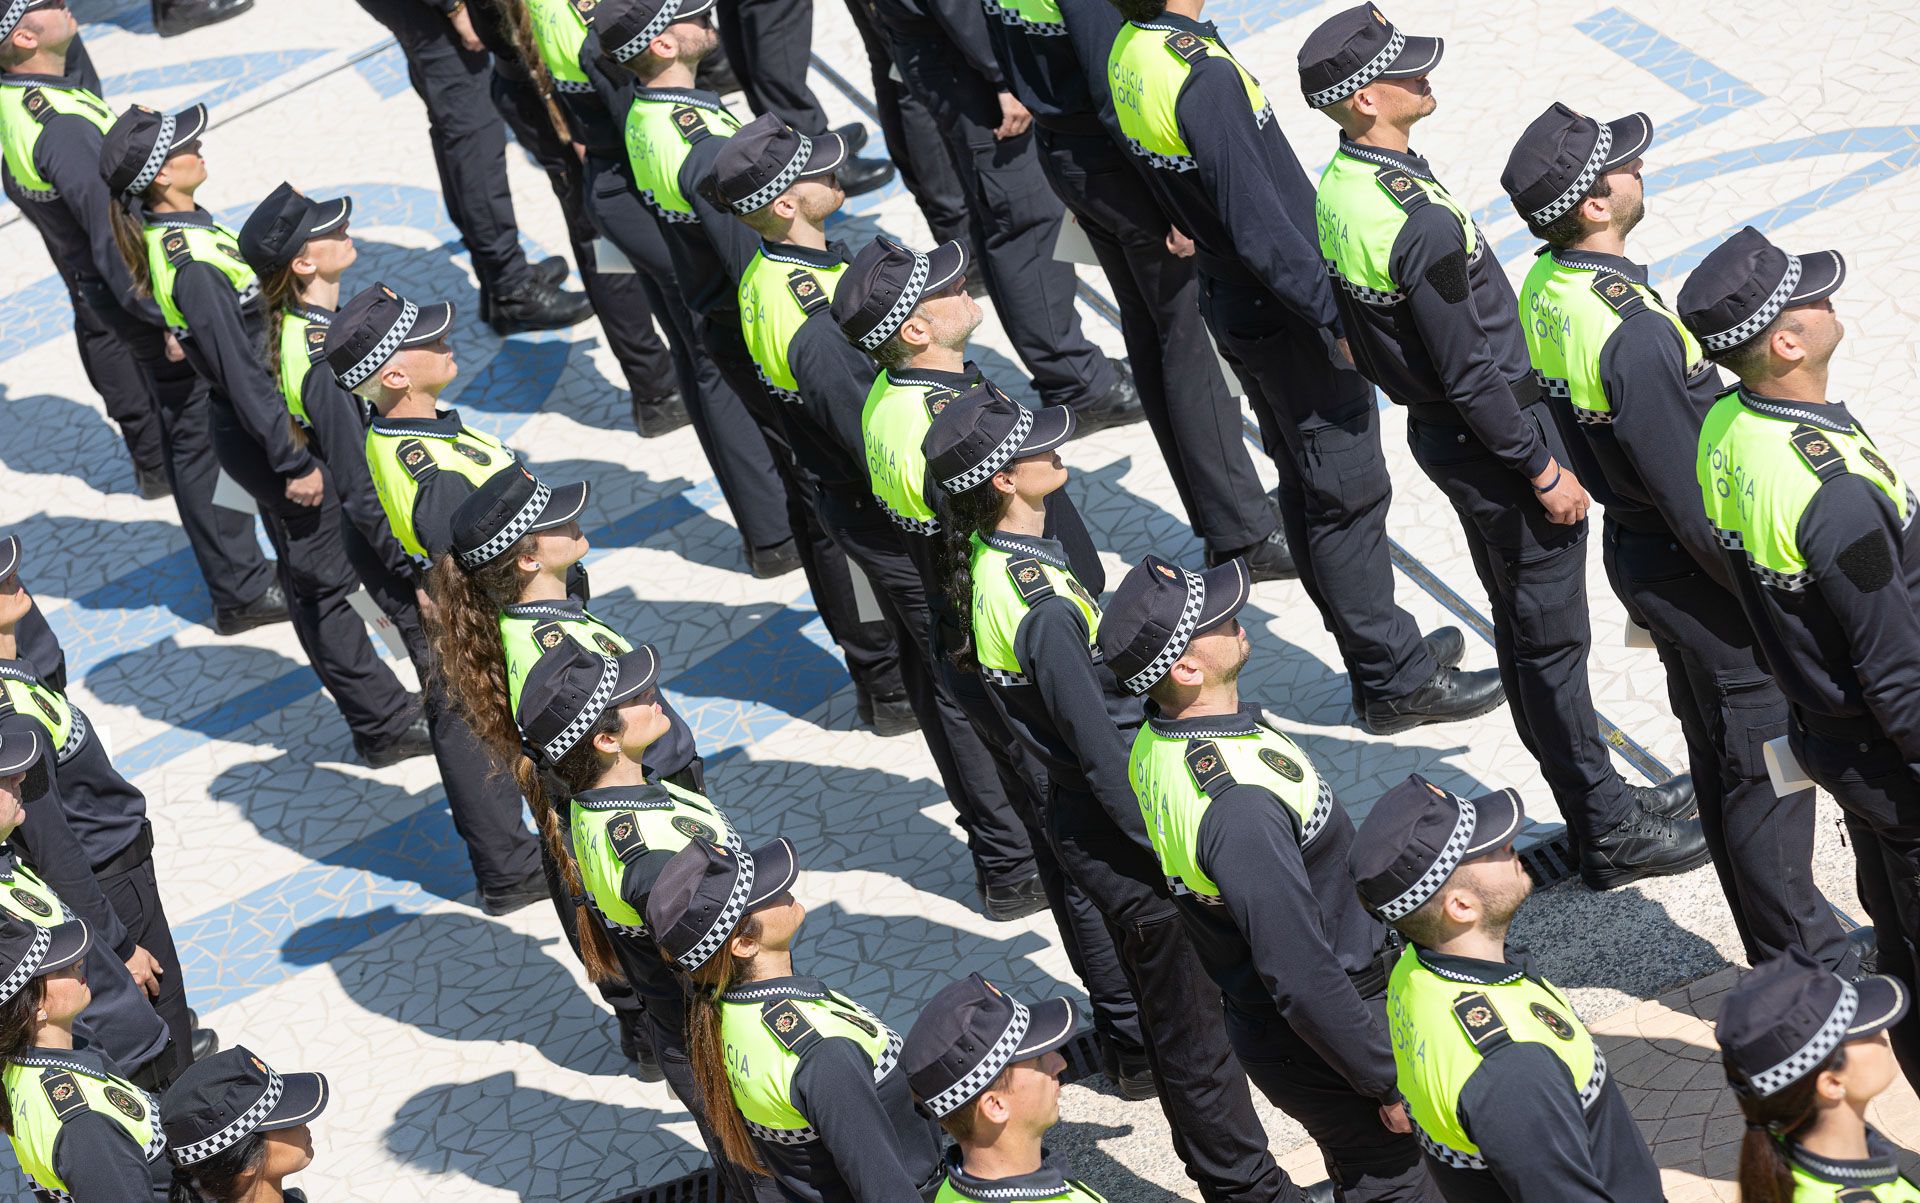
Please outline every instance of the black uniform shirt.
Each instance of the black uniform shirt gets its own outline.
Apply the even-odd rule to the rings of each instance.
[[[1871,1126],[1865,1131],[1869,1156],[1862,1159],[1837,1159],[1818,1156],[1792,1140],[1783,1142],[1784,1152],[1790,1161],[1813,1177],[1841,1188],[1873,1188],[1905,1181],[1911,1184],[1912,1179],[1903,1179],[1900,1168],[1900,1150]]]
[[[897,35],[907,39],[944,42],[950,45],[969,68],[997,92],[1008,90],[1007,82],[988,32],[988,19],[978,0],[876,0],[874,10],[882,25]]]
[[[101,889],[92,869],[96,862],[76,835],[48,767],[49,757],[28,774],[25,791],[25,819],[9,839],[24,852],[47,885],[88,925],[93,939],[111,948],[118,959],[125,960],[133,954],[136,942]],[[36,720],[20,713],[0,717],[0,730],[33,730],[44,740],[46,732]]]
[[[18,657],[28,662],[40,680],[64,693],[66,689],[66,665],[63,649],[36,602],[18,622],[15,629]]]
[[[1442,204],[1431,202],[1410,212],[1390,251],[1389,274],[1406,299],[1395,306],[1367,306],[1335,288],[1358,367],[1396,403],[1410,406],[1414,416],[1430,422],[1467,426],[1501,462],[1531,478],[1544,471],[1552,453],[1516,401],[1514,385],[1521,382],[1532,395],[1532,368],[1519,322],[1517,297],[1484,235],[1476,234],[1474,253],[1469,257],[1460,220]],[[1342,152],[1376,166],[1397,168],[1428,181],[1438,181],[1422,156],[1356,144],[1342,135]]]
[[[609,160],[624,170],[626,161],[623,121],[629,106],[633,77],[625,70],[609,71],[597,31],[589,24],[578,57],[578,63],[592,87],[586,92],[556,91],[555,96],[567,118],[574,140],[582,144],[589,156]]]
[[[1198,865],[1219,889],[1222,906],[1207,904],[1188,894],[1175,895],[1207,968],[1231,1008],[1257,1020],[1276,1016],[1313,1047],[1363,1095],[1386,1102],[1398,1098],[1395,1067],[1385,1031],[1347,976],[1371,967],[1387,940],[1386,930],[1361,907],[1346,857],[1355,833],[1351,819],[1338,803],[1311,845],[1301,849],[1298,816],[1266,788],[1236,783],[1210,804],[1195,840]],[[1179,740],[1254,733],[1261,715],[1257,707],[1244,704],[1238,714],[1169,721],[1150,700],[1145,714],[1156,735]]]
[[[953,1190],[962,1197],[984,1203],[997,1203],[1004,1200],[1059,1200],[1066,1203],[1095,1197],[1090,1190],[1074,1180],[1067,1178],[1060,1163],[1049,1150],[1043,1148],[1041,1166],[1034,1172],[992,1179],[976,1177],[965,1170],[962,1152],[958,1146],[948,1148],[942,1168]]]
[[[138,840],[144,825],[147,810],[145,796],[115,769],[97,732],[89,727],[79,748],[65,763],[55,763],[50,749],[46,760],[51,790],[55,793],[92,865],[103,865]],[[34,678],[32,666],[24,660],[0,660],[0,673],[17,677]],[[67,699],[78,724],[86,721],[77,703]]]
[[[1457,1169],[1427,1157],[1427,1165],[1449,1203],[1614,1203],[1663,1198],[1658,1169],[1623,1098],[1611,1077],[1603,1084],[1599,1098],[1584,1112],[1566,1064],[1542,1043],[1516,1040],[1492,1050],[1468,1079],[1457,1102],[1461,1122],[1491,1168],[1487,1170]],[[1495,963],[1418,950],[1422,962],[1453,981],[1490,984],[1511,981],[1522,975],[1541,981],[1525,949],[1509,944],[1507,962]]]
[[[986,22],[1009,88],[1032,113],[1035,123],[1057,131],[1073,133],[1108,133],[1111,104],[1106,72],[1110,49],[1123,20],[1108,0],[1061,0],[1059,7],[1066,34],[1039,34],[991,12]]]
[[[51,1159],[54,1170],[75,1200],[106,1203],[131,1203],[157,1198],[154,1174],[141,1149],[123,1126],[107,1115],[89,1108],[62,1123],[54,1142]],[[23,1053],[74,1067],[74,1072],[119,1075],[121,1071],[100,1052],[78,1044],[71,1050],[30,1046]],[[163,1178],[171,1174],[163,1165],[159,1172]]]
[[[797,384],[800,401],[780,401],[782,416],[791,435],[794,454],[802,470],[830,491],[865,494],[869,488],[860,418],[877,371],[873,361],[849,341],[824,306],[806,318],[787,347],[787,362]],[[848,263],[850,256],[843,243],[830,242],[824,251],[789,243],[769,243],[758,249],[784,264],[829,269]]]

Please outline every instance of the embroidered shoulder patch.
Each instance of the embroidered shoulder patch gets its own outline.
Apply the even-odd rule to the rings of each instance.
[[[791,293],[804,312],[810,315],[823,310],[831,303],[831,299],[817,277],[812,272],[797,268],[789,274],[787,282]]]
[[[1389,196],[1404,210],[1410,212],[1431,202],[1425,192],[1408,172],[1398,168],[1386,167],[1376,172],[1376,179]]]
[[[49,102],[43,92],[38,88],[29,88],[22,95],[23,105],[30,116],[44,125],[54,115]]]
[[[10,896],[18,907],[23,908],[30,914],[41,919],[51,918],[54,910],[46,901],[29,891],[18,886],[14,886],[9,889]]]
[[[1534,1002],[1529,1005],[1530,1013],[1544,1026],[1558,1038],[1563,1041],[1572,1041],[1577,1033],[1568,1019],[1543,1003]]]
[[[1211,740],[1190,740],[1186,746],[1185,755],[1186,763],[1196,782],[1203,791],[1211,795],[1216,790],[1234,784],[1234,779],[1216,743]]]
[[[763,1022],[776,1039],[790,1052],[797,1052],[800,1044],[817,1033],[795,1002],[786,999],[763,1011]]]
[[[610,842],[617,857],[624,863],[633,861],[648,851],[648,846],[639,833],[635,813],[624,811],[612,815],[607,828]]]
[[[1823,482],[1848,474],[1849,470],[1843,457],[1828,435],[1812,426],[1803,423],[1796,426],[1789,438],[1802,458]]]
[[[677,815],[670,820],[671,826],[680,833],[694,839],[710,844],[718,844],[722,842],[719,832],[713,827],[695,818],[685,815]]]
[[[90,1111],[90,1107],[77,1081],[71,1073],[65,1071],[42,1076],[41,1086],[60,1121],[66,1122],[78,1115]]]
[[[1602,273],[1597,275],[1591,286],[1594,293],[1610,307],[1623,316],[1643,308],[1644,304],[1638,292],[1627,279],[1616,273]]]
[[[173,229],[162,236],[161,249],[168,261],[176,268],[183,266],[192,260],[185,233]]]
[[[567,639],[562,622],[555,620],[538,624],[533,628],[532,636],[536,645],[543,653],[561,645]]]
[[[1453,1003],[1453,1009],[1464,1030],[1476,1048],[1483,1052],[1510,1041],[1507,1027],[1485,992],[1470,992],[1459,995]]]
[[[1196,64],[1208,56],[1208,47],[1203,39],[1191,33],[1179,32],[1167,38],[1164,44],[1173,55],[1191,65]]]
[[[1895,471],[1889,463],[1871,447],[1862,447],[1859,454],[1891,484],[1898,484],[1899,480]]]
[[[929,418],[937,418],[959,394],[955,390],[943,388],[934,388],[927,391],[923,397],[923,402]]]
[[[129,1119],[138,1122],[146,1117],[146,1109],[139,1101],[126,1091],[116,1086],[106,1086],[103,1092],[104,1096],[111,1105]]]
[[[317,326],[309,326],[306,335],[307,352],[311,363],[318,363],[324,356],[324,346],[327,333],[327,327]]]
[[[439,469],[421,439],[407,439],[399,443],[394,450],[399,463],[415,481],[422,481]]]
[[[681,105],[671,109],[671,118],[676,128],[685,141],[691,144],[697,143],[712,135],[702,119],[699,108],[691,105]]]
[[[1270,768],[1288,781],[1297,784],[1303,782],[1305,774],[1304,769],[1290,757],[1273,748],[1262,748],[1258,753],[1260,760]]]
[[[1008,560],[1006,568],[1009,577],[1024,602],[1030,606],[1046,598],[1053,596],[1055,592],[1038,560],[1032,557],[1022,557]]]

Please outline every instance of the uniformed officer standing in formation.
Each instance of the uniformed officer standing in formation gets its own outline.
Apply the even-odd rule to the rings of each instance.
[[[1443,791],[1416,774],[1375,801],[1355,838],[1348,857],[1362,902],[1408,940],[1388,983],[1387,1019],[1401,1095],[1434,1180],[1449,1203],[1560,1203],[1663,1199],[1658,1169],[1597,1044],[1562,993],[1535,971],[1526,950],[1507,944],[1509,926],[1533,884],[1512,845],[1524,822],[1519,798],[1511,789],[1468,799]]]
[[[331,1093],[325,1076],[312,1072],[279,1073],[245,1047],[236,1047],[195,1063],[162,1097],[162,1125],[172,1166],[176,1203],[183,1188],[196,1192],[186,1198],[225,1201],[258,1198],[288,1203],[309,1203],[304,1192],[283,1185],[286,1178],[309,1167],[315,1158],[311,1122],[325,1110]]]
[[[1759,659],[1751,627],[1730,600],[1728,564],[1700,506],[1694,463],[1700,425],[1724,384],[1694,337],[1648,283],[1645,268],[1625,258],[1627,236],[1645,212],[1640,165],[1655,131],[1644,113],[1603,124],[1555,103],[1529,126],[1509,157],[1502,182],[1529,229],[1548,243],[1522,285],[1518,313],[1528,353],[1581,478],[1605,506],[1604,555],[1609,577],[1629,619],[1648,630],[1667,673],[1669,701],[1685,735],[1701,825],[1749,963],[1755,965],[1796,947],[1843,975],[1856,961],[1832,909],[1812,882],[1813,789],[1778,793],[1770,782],[1761,747],[1787,732],[1786,702]]]
[[[1708,860],[1709,850],[1693,810],[1692,787],[1683,777],[1656,787],[1628,787],[1613,768],[1592,707],[1586,665],[1589,642],[1585,581],[1586,492],[1568,464],[1563,441],[1527,358],[1514,291],[1470,218],[1408,146],[1410,128],[1437,106],[1427,76],[1443,52],[1440,38],[1407,36],[1366,3],[1331,17],[1310,34],[1299,53],[1301,87],[1308,104],[1340,125],[1342,134],[1316,194],[1320,251],[1333,280],[1354,361],[1392,400],[1407,407],[1412,455],[1454,506],[1493,612],[1498,658],[1518,734],[1541,767],[1578,848],[1583,880],[1594,889],[1614,888],[1647,876],[1684,872]]]
[[[1749,226],[1706,255],[1676,298],[1678,313],[1705,352],[1741,381],[1713,405],[1700,432],[1695,470],[1705,512],[1725,555],[1736,594],[1790,708],[1792,757],[1838,801],[1856,856],[1856,889],[1880,936],[1878,967],[1912,989],[1915,981],[1914,940],[1920,937],[1920,887],[1912,867],[1920,849],[1910,818],[1920,800],[1920,540],[1913,539],[1914,494],[1847,405],[1828,396],[1830,361],[1845,332],[1831,299],[1845,278],[1845,262],[1836,250],[1789,255]],[[1920,1021],[1910,1014],[1891,1028],[1894,1047],[1909,1081],[1920,1081]]]

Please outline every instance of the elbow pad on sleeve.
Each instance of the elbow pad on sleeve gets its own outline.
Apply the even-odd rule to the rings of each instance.
[[[1844,549],[1837,558],[1837,565],[1849,581],[1863,593],[1874,593],[1889,584],[1894,576],[1894,565],[1886,537],[1882,532],[1874,531],[1863,536]]]
[[[1425,280],[1443,300],[1450,304],[1458,304],[1466,300],[1469,294],[1469,283],[1466,252],[1462,249],[1456,250],[1429,266],[1424,275]]]

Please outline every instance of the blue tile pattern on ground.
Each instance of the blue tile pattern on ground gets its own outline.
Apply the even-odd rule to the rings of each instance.
[[[410,87],[405,57],[398,44],[389,44],[369,56],[356,58],[354,68],[383,99],[394,96]]]

